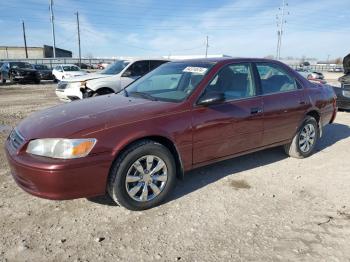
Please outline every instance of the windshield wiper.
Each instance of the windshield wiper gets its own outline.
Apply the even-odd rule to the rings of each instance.
[[[133,96],[137,96],[147,99],[154,101],[157,101],[158,99],[147,93],[141,92],[140,92],[134,91],[136,92],[132,92],[128,95],[132,96],[135,95]]]

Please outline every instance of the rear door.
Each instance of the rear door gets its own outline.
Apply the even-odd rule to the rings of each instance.
[[[219,104],[207,106],[196,106],[193,111],[193,160],[194,164],[213,160],[249,150],[261,146],[263,129],[262,108],[262,98],[257,95],[256,87],[252,65],[249,63],[241,63],[226,66],[215,76],[205,90],[204,93],[216,92],[214,93],[224,93],[225,101]]]
[[[298,83],[296,79],[281,66],[277,64],[263,62],[265,63],[256,63],[256,66],[260,80],[263,101],[264,121],[264,126],[263,145],[269,145],[291,139],[297,130],[304,115],[306,107],[306,101],[304,95],[304,91]]]

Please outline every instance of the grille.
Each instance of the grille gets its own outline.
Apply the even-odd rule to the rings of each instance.
[[[67,87],[68,83],[66,82],[60,82],[57,87],[57,89],[62,89],[63,90]]]
[[[19,133],[16,129],[13,129],[13,130],[10,134],[9,138],[11,146],[15,149],[19,149],[22,144],[23,144],[25,140],[24,139]]]

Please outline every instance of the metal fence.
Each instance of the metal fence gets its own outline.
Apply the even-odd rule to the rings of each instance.
[[[0,61],[18,61],[27,62],[33,64],[44,64],[51,68],[55,67],[56,65],[63,64],[79,64],[79,58],[55,58],[57,59],[49,58],[43,58],[37,59],[31,58],[27,59],[23,58],[24,59],[0,59]],[[121,57],[119,58],[82,58],[81,63],[91,66],[95,67],[100,63],[106,62],[111,64],[119,59],[129,59],[133,57]],[[343,72],[343,65],[323,64],[321,65],[311,65],[306,67],[314,71],[326,72],[327,71],[338,71]],[[301,66],[298,64],[288,64],[288,62],[284,61],[285,62],[294,69],[295,69]]]

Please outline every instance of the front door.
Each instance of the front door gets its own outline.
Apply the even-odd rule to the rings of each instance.
[[[195,106],[193,113],[193,160],[194,164],[213,160],[249,150],[260,146],[262,141],[263,124],[262,113],[262,98],[256,95],[256,87],[251,64],[247,63],[227,65],[217,74],[206,88],[203,94],[220,93],[224,94],[225,99],[222,103],[208,106]]]

